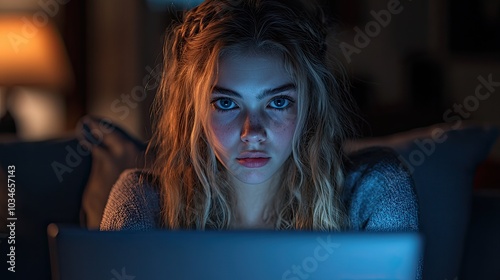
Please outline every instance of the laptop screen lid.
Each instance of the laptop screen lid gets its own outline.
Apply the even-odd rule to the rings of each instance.
[[[103,232],[86,230],[79,228],[63,227],[51,224],[48,228],[53,280],[77,279],[135,280],[146,279],[216,279],[220,280],[233,279],[287,279],[292,280],[315,279],[415,279],[421,252],[421,237],[416,233],[338,233],[295,231],[153,231],[146,232],[126,231]]]

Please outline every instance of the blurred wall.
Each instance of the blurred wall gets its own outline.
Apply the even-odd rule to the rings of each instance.
[[[476,38],[478,49],[464,50],[450,37],[465,26],[450,20],[465,12],[483,18],[481,6],[490,7],[487,14],[494,21],[499,21],[500,9],[488,0],[433,1],[429,0],[412,1],[408,0],[380,0],[326,1],[322,3],[336,19],[335,55],[344,65],[353,85],[353,93],[360,104],[367,126],[363,132],[365,136],[382,135],[440,122],[450,121],[450,117],[500,125],[500,106],[499,87],[485,100],[479,100],[478,104],[472,103],[481,77],[500,82],[500,51],[482,51],[480,45],[484,43]],[[112,0],[106,1],[88,0],[88,112],[108,117],[118,122],[143,139],[148,139],[150,134],[149,108],[156,89],[154,70],[161,65],[161,49],[164,30],[169,22],[169,14],[165,7],[169,7],[168,3],[151,6],[141,0],[125,1]],[[468,107],[467,115],[460,115],[456,110],[457,106]],[[150,84],[143,98],[138,87]],[[495,149],[495,156],[500,159],[500,144]],[[476,10],[469,9],[467,5],[479,5]],[[473,31],[462,35],[471,36]]]
[[[145,125],[142,115],[147,106],[144,104],[145,96],[142,85],[142,53],[147,52],[143,47],[144,6],[142,2],[137,0],[131,1],[109,0],[104,1],[94,0],[87,0],[87,33],[88,39],[87,50],[88,56],[87,67],[88,100],[87,104],[88,109],[87,113],[107,118],[122,126],[137,137],[144,138]]]
[[[460,120],[500,125],[500,48],[491,48],[499,45],[500,37],[500,2],[487,0],[475,1],[469,0],[451,1],[441,0],[437,1],[425,0],[418,1],[402,0],[358,0],[356,1],[332,1],[330,5],[333,14],[339,18],[337,35],[339,45],[344,47],[337,50],[337,57],[344,63],[353,84],[353,93],[360,102],[363,114],[370,126],[364,132],[366,136],[386,134],[439,122],[446,122]],[[500,160],[500,142],[494,148],[494,156]],[[478,99],[476,91],[477,87],[483,87],[479,93],[488,98]],[[497,86],[484,86],[484,80]]]

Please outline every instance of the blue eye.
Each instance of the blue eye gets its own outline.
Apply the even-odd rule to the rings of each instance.
[[[227,111],[238,108],[238,107],[235,102],[228,98],[220,98],[213,101],[212,100],[212,104],[216,110]]]
[[[272,109],[276,109],[281,110],[289,108],[295,102],[289,98],[291,97],[285,96],[280,96],[275,98],[269,103],[269,105]]]

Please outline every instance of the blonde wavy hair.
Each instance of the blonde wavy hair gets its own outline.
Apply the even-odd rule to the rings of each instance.
[[[225,169],[217,159],[213,148],[207,140],[210,96],[217,80],[218,60],[226,54],[251,50],[279,55],[285,63],[286,70],[293,78],[298,95],[298,119],[290,158],[284,163],[281,185],[273,201],[274,211],[272,215],[275,229],[335,230],[345,229],[348,223],[341,199],[341,189],[344,179],[342,145],[351,127],[347,117],[350,110],[349,100],[346,96],[346,83],[331,71],[331,64],[327,56],[327,29],[321,13],[296,1],[274,0],[208,0],[187,12],[168,30],[164,48],[164,66],[162,82],[155,99],[153,110],[154,130],[148,149],[154,158],[152,166],[153,184],[160,187],[163,227],[171,229],[228,229],[234,219],[235,200],[233,190],[227,180]]]

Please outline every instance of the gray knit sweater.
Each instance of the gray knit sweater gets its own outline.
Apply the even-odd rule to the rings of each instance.
[[[418,205],[413,181],[408,170],[398,159],[397,155],[393,150],[386,148],[369,148],[351,155],[346,163],[346,178],[343,195],[343,200],[350,218],[351,230],[372,231],[419,231],[418,214]],[[120,177],[111,192],[104,213],[100,228],[102,230],[145,230],[158,228],[161,208],[158,190],[146,182],[142,184],[139,183],[139,176],[146,174],[140,170],[126,170]],[[421,279],[423,259],[419,260],[416,279]]]
[[[346,163],[346,178],[343,195],[343,200],[349,216],[352,230],[379,231],[418,231],[418,205],[413,182],[408,171],[398,159],[396,153],[386,148],[372,148],[363,150],[351,155]],[[158,190],[146,182],[139,184],[139,178],[143,173],[139,170],[133,169],[124,172],[113,187],[106,206],[101,224],[101,230],[145,230],[158,228],[161,209]]]

